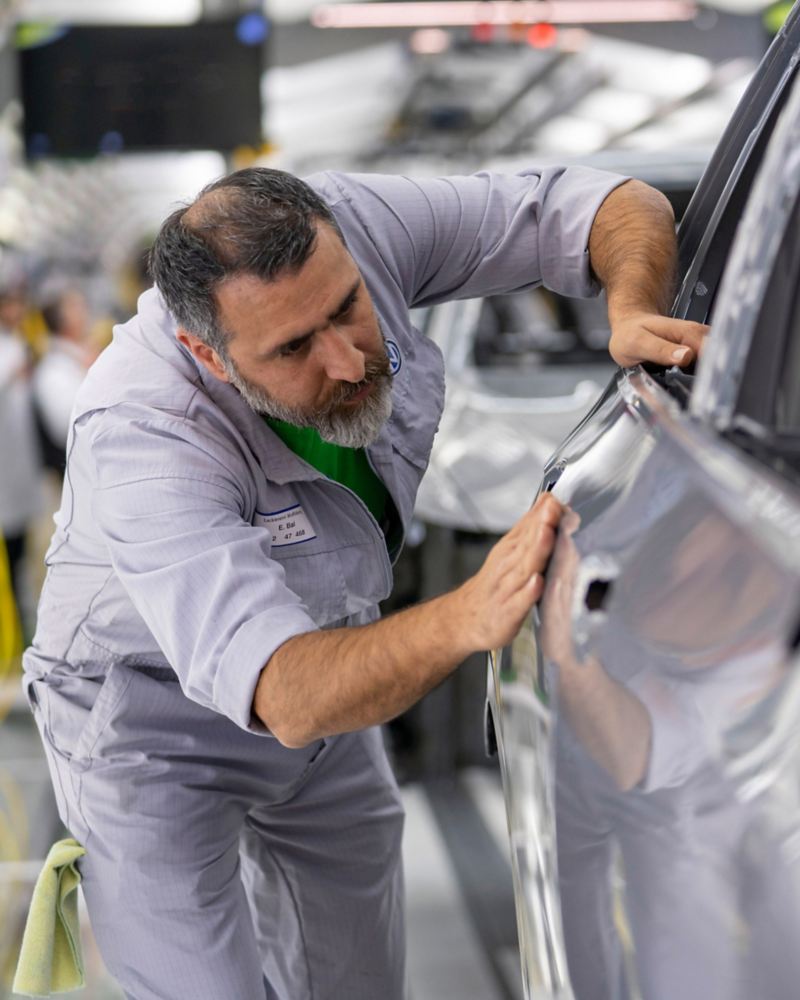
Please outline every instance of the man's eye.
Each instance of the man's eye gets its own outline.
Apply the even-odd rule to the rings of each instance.
[[[282,346],[278,352],[280,357],[288,357],[300,355],[305,352],[308,347],[309,342],[309,338],[304,338],[300,340],[290,342]]]
[[[358,300],[358,296],[354,296],[339,312],[336,317],[337,320],[346,319],[353,310]]]

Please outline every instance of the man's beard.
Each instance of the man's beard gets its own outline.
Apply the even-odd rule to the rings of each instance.
[[[228,378],[254,412],[297,426],[313,428],[324,441],[348,448],[362,448],[374,443],[392,411],[391,387],[392,383],[388,356],[377,359],[369,359],[365,364],[364,378],[358,383],[338,382],[330,399],[321,409],[311,410],[289,406],[276,400],[260,387],[253,384],[243,377],[229,357],[221,358]],[[344,405],[368,385],[373,385],[372,391],[362,400],[355,404]]]

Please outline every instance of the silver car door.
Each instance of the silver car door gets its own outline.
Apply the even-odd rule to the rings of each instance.
[[[645,997],[696,995],[714,968],[718,979],[703,996],[735,998],[740,968],[732,959],[734,932],[748,928],[735,905],[702,881],[715,867],[689,861],[713,849],[713,838],[693,830],[689,842],[675,837],[671,820],[704,811],[685,807],[706,785],[733,810],[729,841],[746,826],[729,754],[749,745],[752,754],[740,753],[741,774],[766,752],[748,727],[746,706],[762,706],[751,718],[771,719],[769,691],[782,691],[797,624],[796,552],[784,539],[792,537],[794,490],[756,459],[685,409],[692,381],[675,370],[650,376],[641,369],[620,373],[600,401],[549,462],[543,485],[571,503],[575,515],[557,553],[548,588],[550,619],[567,619],[568,654],[601,665],[610,690],[623,689],[634,704],[652,702],[663,711],[658,733],[644,755],[647,766],[637,775],[635,752],[598,762],[564,719],[554,720],[555,671],[541,654],[539,621],[534,614],[510,648],[492,654],[489,675],[489,739],[499,745],[510,831],[524,981],[527,997],[626,997],[636,988],[635,963],[645,978]],[[749,91],[694,202],[681,250],[687,273],[676,307],[677,314],[705,320],[715,302],[722,268],[741,209],[796,68],[800,27],[797,8]],[[640,948],[635,957],[620,945],[629,932],[608,872],[624,840],[635,887],[627,892],[627,923],[636,920]],[[684,993],[670,958],[681,950],[681,940],[646,931],[670,912],[689,951],[708,955],[695,969],[686,959],[679,967],[691,990]],[[557,755],[561,849],[589,861],[589,873],[564,863],[557,888],[554,776]],[[658,853],[664,837],[678,845],[678,865],[662,864],[663,884],[653,883],[648,848]],[[694,648],[706,651],[710,659],[686,665]],[[561,899],[568,911],[566,944],[562,934]],[[782,720],[792,699],[775,698]],[[726,826],[724,808],[706,822]],[[648,922],[648,899],[663,899]],[[589,839],[569,838],[570,822]],[[742,655],[724,657],[727,642]],[[763,540],[777,535],[780,542],[771,548]],[[787,518],[776,530],[775,510]],[[697,891],[683,891],[695,878]]]

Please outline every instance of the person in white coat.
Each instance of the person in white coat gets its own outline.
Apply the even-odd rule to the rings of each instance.
[[[24,581],[24,566],[28,528],[34,517],[40,513],[42,503],[40,454],[35,429],[30,388],[31,366],[27,345],[16,331],[24,310],[24,298],[17,288],[0,292],[0,470],[0,530],[6,545],[15,597],[24,615],[30,605]]]
[[[76,288],[65,286],[45,300],[41,311],[49,332],[48,348],[36,367],[32,385],[34,402],[45,441],[55,454],[60,456],[60,467],[63,468],[71,412],[77,392],[97,354],[88,344],[89,312],[85,296]]]

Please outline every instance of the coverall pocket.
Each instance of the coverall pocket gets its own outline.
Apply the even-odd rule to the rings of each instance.
[[[316,625],[322,627],[346,617],[347,611],[347,589],[336,550],[323,551],[312,542],[305,546],[273,548],[272,556],[282,567],[285,574],[286,585],[296,594],[301,595],[304,603]]]
[[[320,739],[309,748],[310,754],[304,766],[297,777],[293,779],[290,783],[280,790],[279,797],[273,801],[270,805],[279,805],[289,802],[301,789],[309,779],[324,758],[334,738]]]
[[[131,671],[116,664],[110,666],[104,678],[100,682],[94,679],[73,677],[63,679],[62,683],[46,685],[46,729],[48,740],[54,752],[67,761],[75,763],[88,762],[97,739],[107,725],[130,682]]]

